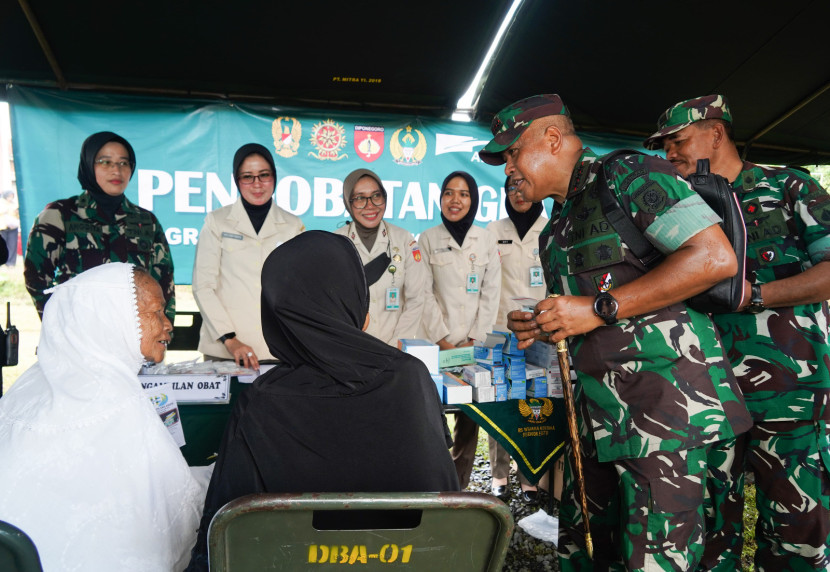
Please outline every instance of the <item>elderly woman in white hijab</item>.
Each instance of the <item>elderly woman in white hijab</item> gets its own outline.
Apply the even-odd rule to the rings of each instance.
[[[56,287],[44,310],[37,362],[20,377],[0,402],[0,516],[30,535],[38,549],[45,571],[166,571],[183,569],[194,540],[205,491],[192,473],[136,377],[143,360],[162,361],[172,326],[164,314],[164,299],[159,284],[144,271],[126,263],[111,263],[88,270]]]

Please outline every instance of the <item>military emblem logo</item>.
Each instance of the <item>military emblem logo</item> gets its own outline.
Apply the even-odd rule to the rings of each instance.
[[[327,160],[336,161],[348,157],[347,153],[341,154],[342,149],[345,147],[347,142],[345,134],[345,130],[342,126],[330,118],[313,126],[310,139],[312,145],[317,152],[309,152],[309,155],[320,160]]]
[[[390,141],[390,151],[396,164],[407,166],[415,166],[421,164],[427,152],[427,146],[426,139],[422,132],[409,125],[405,128],[399,129],[394,132]]]
[[[416,262],[420,262],[421,260],[421,253],[418,244],[413,242],[411,245],[411,249],[413,257]]]
[[[272,122],[272,133],[276,154],[287,159],[297,154],[300,143],[302,132],[302,128],[300,123],[296,118],[290,117],[279,117]]]
[[[769,263],[773,261],[776,257],[774,249],[762,249],[760,252],[760,256],[762,260]]]
[[[544,423],[553,412],[554,408],[553,403],[550,399],[544,398],[532,398],[527,400],[519,400],[518,405],[520,414],[530,423]]]
[[[746,206],[745,211],[746,213],[751,215],[756,213],[758,209],[758,205],[754,203],[750,203]]]
[[[372,162],[379,158],[383,152],[384,148],[384,127],[355,125],[354,130],[354,147],[358,156],[365,161]]]
[[[613,288],[613,276],[608,272],[600,274],[594,277],[594,281],[598,292],[607,292]]]

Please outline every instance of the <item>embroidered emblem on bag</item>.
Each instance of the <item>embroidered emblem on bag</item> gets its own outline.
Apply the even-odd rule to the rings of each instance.
[[[527,400],[519,400],[518,407],[520,413],[529,423],[544,423],[554,411],[553,403],[550,399],[544,398],[532,398]]]

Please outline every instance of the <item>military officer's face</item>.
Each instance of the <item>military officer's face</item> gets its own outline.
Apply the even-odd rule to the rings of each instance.
[[[129,164],[130,160],[127,149],[120,143],[112,141],[102,146],[95,158],[94,166],[96,181],[103,191],[109,196],[119,196],[123,194],[129,182],[132,173]]]
[[[663,140],[663,146],[667,158],[675,167],[683,177],[687,177],[696,171],[697,159],[711,159],[713,148],[713,130],[699,124],[692,124],[678,132],[667,136]]]
[[[379,185],[375,179],[368,176],[359,179],[353,189],[350,199],[351,208],[350,213],[356,222],[366,228],[372,229],[377,227],[383,219],[384,211],[386,207],[386,203]]]
[[[469,211],[471,206],[471,199],[469,187],[464,177],[456,176],[449,181],[441,196],[441,209],[442,213],[449,221],[454,222],[459,221],[465,217]]]
[[[262,205],[270,201],[274,192],[275,182],[275,178],[270,165],[263,157],[258,154],[252,154],[245,158],[239,168],[237,175],[237,179],[239,183],[239,190],[245,200],[252,205]]]
[[[145,359],[160,364],[164,358],[172,329],[172,325],[164,313],[165,302],[160,285],[148,275],[136,272],[135,277],[136,293],[141,334],[140,350]]]
[[[520,137],[516,142],[502,153],[505,160],[505,174],[509,177],[524,201],[531,202],[540,202],[545,198],[554,194],[554,187],[552,175],[556,167],[557,157],[551,153],[551,148],[544,134],[544,129],[531,125]]]

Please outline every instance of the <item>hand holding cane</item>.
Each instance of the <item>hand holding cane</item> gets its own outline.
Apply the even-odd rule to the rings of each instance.
[[[560,371],[562,379],[563,394],[565,405],[574,458],[574,464],[579,492],[584,525],[586,549],[589,558],[593,559],[593,548],[587,506],[587,501],[581,455],[579,435],[577,424],[574,399],[570,376],[570,368],[567,343],[566,339],[556,343]],[[560,295],[551,293],[547,298],[554,298]]]

